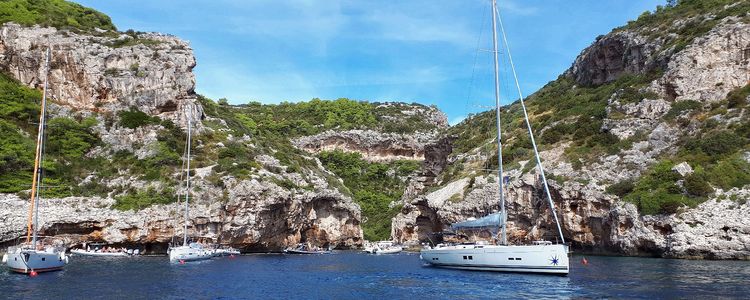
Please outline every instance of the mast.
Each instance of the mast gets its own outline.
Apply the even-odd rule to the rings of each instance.
[[[501,245],[507,245],[506,228],[506,223],[505,225],[506,216],[505,201],[503,191],[503,171],[502,148],[500,117],[500,97],[499,74],[498,52],[497,29],[497,24],[496,20],[497,16],[496,0],[492,0],[492,6],[493,10],[492,14],[493,44],[494,68],[495,99],[496,109],[497,146],[498,158],[499,201],[500,201],[501,214],[503,219],[501,223]]]
[[[48,82],[48,77],[50,54],[50,47],[47,48],[45,60],[45,77],[43,91],[43,95],[41,103],[39,124],[38,131],[32,182],[29,211],[27,225],[27,234],[26,243],[32,242],[32,243],[35,248],[37,243],[38,215],[38,207],[41,178],[41,162],[43,158],[43,148],[46,113],[46,101]]]
[[[191,121],[189,116],[187,119],[187,155],[186,160],[187,158],[186,169],[186,181],[185,204],[184,231],[183,246],[187,246],[187,237],[189,214],[189,205],[188,207],[190,188],[190,161],[191,127]]]
[[[527,111],[515,68],[503,24],[496,7],[494,13],[498,13],[498,18],[502,34],[504,45],[507,51],[509,61],[516,85],[519,99],[524,115],[527,128],[534,152],[538,168],[540,172],[545,191],[552,215],[553,215],[560,238],[563,244],[565,244],[565,240],[562,232],[560,223],[556,213],[556,210],[550,192],[545,173],[534,137],[532,127],[531,127]]]

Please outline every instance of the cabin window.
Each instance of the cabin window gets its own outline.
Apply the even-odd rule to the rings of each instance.
[[[514,258],[510,257],[509,256],[508,260],[514,260]]]
[[[515,258],[515,260],[522,260],[522,258]]]
[[[468,256],[469,261],[470,260],[473,260],[473,256]]]
[[[463,256],[463,259],[466,260],[467,258],[467,256]]]
[[[44,257],[43,256],[41,260],[43,261],[46,261],[46,258]]]

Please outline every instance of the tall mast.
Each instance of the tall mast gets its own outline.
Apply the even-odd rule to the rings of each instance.
[[[26,243],[32,241],[35,248],[37,241],[38,218],[38,211],[37,207],[39,199],[39,195],[41,180],[41,163],[43,152],[43,148],[46,112],[46,100],[48,81],[48,77],[50,53],[50,47],[47,48],[45,60],[45,75],[43,91],[43,95],[41,103],[40,114],[34,165],[31,191],[30,204],[27,225],[27,234]]]
[[[187,237],[189,214],[189,206],[188,206],[190,190],[190,161],[191,127],[191,121],[189,115],[187,121],[187,148],[186,179],[185,205],[184,229],[183,246],[187,246]]]
[[[503,38],[504,45],[506,49],[517,89],[519,99],[524,115],[527,128],[534,152],[537,164],[542,180],[552,215],[553,215],[561,242],[564,244],[565,240],[562,232],[561,227],[551,195],[545,173],[535,140],[525,104],[524,99],[520,86],[514,64],[512,59],[512,55],[508,43],[502,20],[498,12],[498,18]],[[495,7],[495,13],[497,13],[497,9]]]
[[[503,191],[503,171],[502,148],[500,117],[500,96],[499,73],[498,52],[497,29],[496,19],[497,17],[496,0],[492,0],[492,6],[493,10],[492,15],[493,39],[494,72],[496,115],[497,139],[498,164],[499,196],[502,220],[501,223],[501,242],[503,245],[507,245],[506,230],[506,216],[505,203]]]

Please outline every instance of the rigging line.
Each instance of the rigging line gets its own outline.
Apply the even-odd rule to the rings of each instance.
[[[563,244],[565,244],[565,240],[561,228],[560,224],[549,189],[544,170],[535,141],[532,129],[524,102],[522,93],[513,61],[509,45],[507,39],[502,20],[498,9],[495,7],[498,17],[498,19],[503,38],[503,42],[505,46],[518,93],[519,99],[525,119],[531,142],[535,155],[538,167],[541,175],[545,190],[549,203],[551,211],[557,226],[558,232]]]
[[[480,47],[481,41],[485,27],[483,21],[480,21],[479,29],[479,34],[477,40],[476,48],[472,68],[472,74],[471,76],[464,108],[464,115],[468,117],[469,109],[469,102],[471,99],[473,89],[472,88],[474,84],[475,79],[475,75],[478,58],[480,52]],[[487,19],[484,17],[487,12],[486,6],[481,6],[483,7],[482,12],[482,16],[481,20]]]

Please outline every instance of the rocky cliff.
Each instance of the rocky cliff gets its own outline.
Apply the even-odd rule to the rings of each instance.
[[[65,189],[80,191],[75,194],[44,191],[41,209],[40,232],[70,246],[86,241],[101,241],[122,245],[144,244],[149,252],[162,252],[173,238],[182,235],[181,207],[176,201],[184,198],[179,152],[184,144],[184,132],[189,118],[197,131],[193,144],[197,168],[194,172],[189,231],[192,238],[233,245],[247,251],[276,251],[301,242],[343,248],[357,247],[362,243],[361,212],[351,197],[341,193],[339,179],[322,167],[316,159],[291,150],[292,161],[305,161],[291,169],[287,158],[283,163],[272,156],[282,148],[262,146],[265,140],[261,135],[252,137],[213,115],[206,114],[194,91],[195,82],[192,70],[196,62],[189,45],[176,37],[154,33],[121,32],[100,30],[89,32],[5,23],[0,30],[0,69],[28,87],[40,89],[44,78],[44,60],[47,47],[51,49],[49,88],[51,98],[50,113],[52,120],[93,120],[91,127],[80,129],[88,138],[82,157],[70,157],[70,152],[59,151],[47,157],[53,166],[47,171],[48,179],[69,184]],[[24,179],[3,189],[20,193],[0,195],[0,245],[14,244],[17,237],[25,235],[28,181]],[[35,130],[19,118],[17,128],[29,142]],[[32,167],[23,165],[19,171],[25,172]],[[248,159],[233,159],[237,154]],[[55,137],[51,142],[59,144]]]
[[[750,79],[748,1],[713,5],[690,1],[681,1],[676,7],[663,8],[599,38],[581,53],[567,72],[528,99],[532,124],[542,145],[542,156],[550,183],[551,193],[567,240],[578,251],[685,258],[731,259],[750,259],[750,225],[748,200],[750,163],[749,132],[743,128],[750,120],[747,112],[750,99],[745,91]],[[392,236],[404,243],[434,242],[450,223],[498,211],[497,177],[484,169],[496,167],[492,136],[471,130],[475,126],[491,126],[491,114],[485,113],[471,118],[451,129],[458,134],[457,147],[444,160],[449,167],[435,177],[435,184],[425,184],[424,178],[412,181],[402,199],[403,209],[393,220]],[[507,121],[505,139],[507,183],[505,190],[509,215],[509,238],[516,243],[540,239],[555,239],[557,234],[538,174],[522,129]],[[518,119],[519,105],[515,103],[502,110]],[[485,231],[474,238],[490,238]]]

